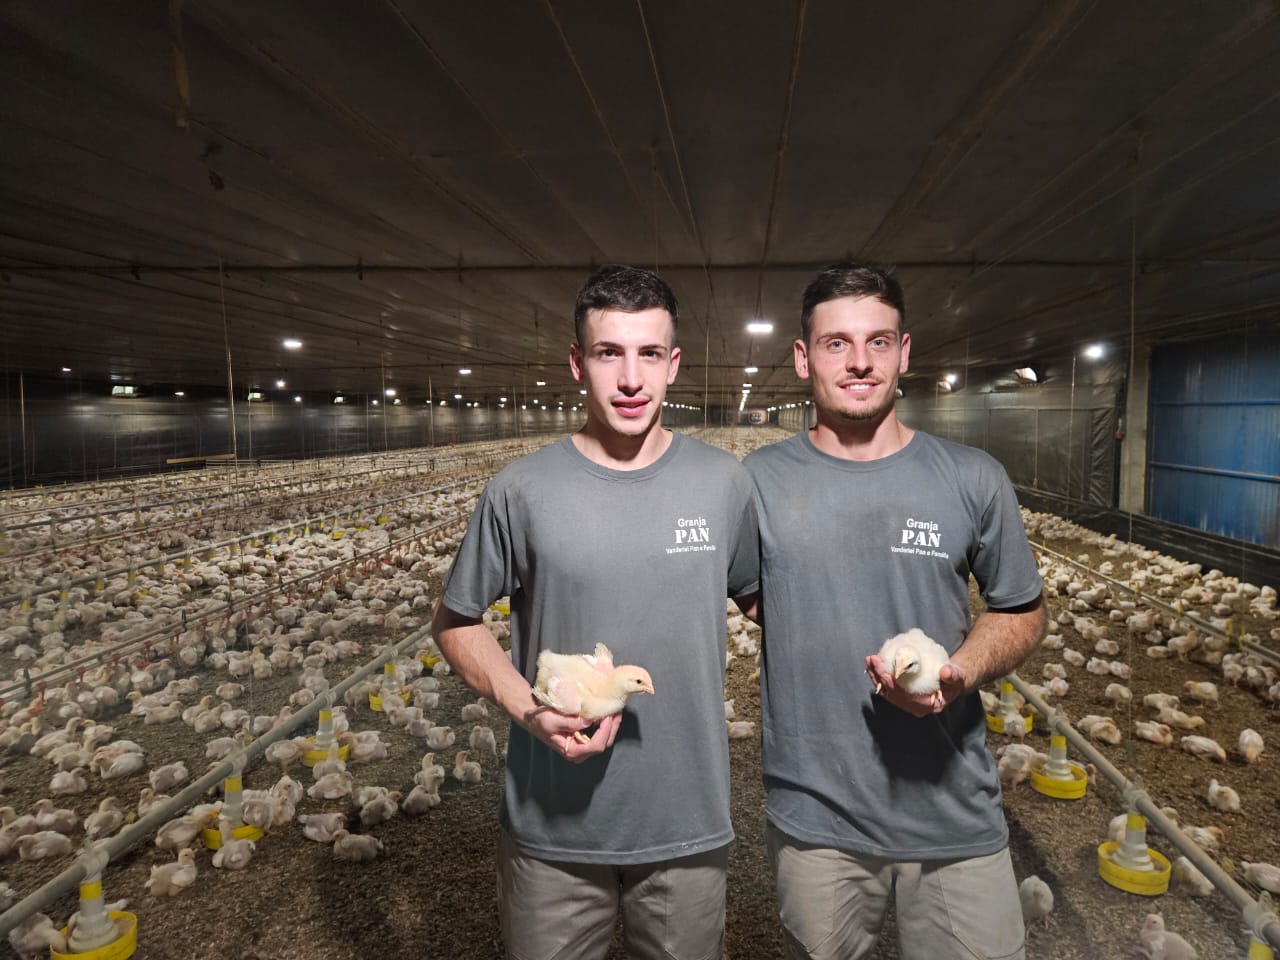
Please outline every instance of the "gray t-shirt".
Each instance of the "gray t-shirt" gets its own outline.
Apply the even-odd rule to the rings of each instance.
[[[444,604],[462,615],[479,616],[496,597],[511,595],[512,663],[532,683],[540,650],[585,654],[604,641],[617,664],[634,663],[650,671],[656,694],[629,698],[614,748],[581,764],[571,764],[513,724],[509,743],[502,820],[522,853],[549,860],[627,864],[652,862],[721,847],[733,838],[729,812],[729,762],[722,703],[726,649],[725,598],[755,591],[758,584],[758,536],[751,480],[734,456],[675,433],[667,451],[652,465],[635,471],[614,471],[591,462],[567,438],[510,464],[488,483],[445,584]]]
[[[756,485],[760,515],[762,603],[765,623],[762,672],[763,766],[770,821],[802,842],[900,860],[965,858],[999,851],[1008,843],[997,775],[985,742],[985,720],[977,694],[954,703],[938,715],[917,719],[875,695],[863,661],[887,639],[916,626],[954,653],[971,628],[968,583],[971,572],[988,607],[1010,608],[1036,599],[1042,587],[1008,478],[999,463],[982,451],[917,432],[901,451],[873,462],[846,461],[818,451],[806,432],[754,452],[744,461]]]

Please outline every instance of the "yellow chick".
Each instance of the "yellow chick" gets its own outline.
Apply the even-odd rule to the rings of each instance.
[[[174,896],[193,884],[197,875],[194,851],[190,848],[184,848],[178,852],[177,861],[151,867],[150,877],[144,886],[152,897]]]
[[[568,655],[545,650],[539,654],[533,693],[538,701],[560,714],[596,721],[621,712],[628,697],[638,693],[654,694],[652,679],[647,670],[633,665],[614,666],[612,654],[603,643],[597,643],[593,654]],[[574,738],[585,743],[588,738],[579,731]]]

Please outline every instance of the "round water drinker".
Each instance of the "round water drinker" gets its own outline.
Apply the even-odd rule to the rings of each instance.
[[[125,960],[135,953],[137,946],[137,918],[134,913],[123,911],[110,911],[108,916],[115,924],[119,935],[116,940],[102,947],[83,952],[69,953],[61,953],[51,947],[50,952],[52,960]],[[62,928],[62,934],[70,935],[70,928]]]
[[[255,842],[261,839],[265,833],[260,828],[248,825],[243,825],[232,830],[234,839],[247,839]],[[216,850],[220,848],[222,841],[216,819],[213,826],[204,829],[202,833],[206,848]]]
[[[1098,850],[1099,874],[1109,884],[1124,891],[1146,896],[1158,896],[1167,892],[1171,874],[1170,862],[1162,855],[1155,851],[1148,851],[1155,869],[1148,871],[1140,871],[1128,869],[1117,864],[1112,858],[1119,845],[1114,840],[1099,845]]]
[[[1247,960],[1274,960],[1275,956],[1274,952],[1271,947],[1259,940],[1255,936],[1251,938]]]
[[[986,714],[986,723],[988,731],[1000,734],[1005,734],[1005,721],[1002,716],[991,714]],[[1021,716],[1024,723],[1025,732],[1032,732],[1034,725],[1033,715]]]
[[[1031,769],[1030,778],[1033,789],[1042,794],[1057,799],[1078,799],[1085,794],[1088,782],[1087,772],[1080,765],[1068,760],[1066,754],[1066,737],[1060,734],[1056,734],[1051,737],[1051,742],[1048,760],[1039,767]]]
[[[437,663],[442,661],[443,657],[438,654],[423,653],[420,658],[421,662],[429,669],[433,668]]]

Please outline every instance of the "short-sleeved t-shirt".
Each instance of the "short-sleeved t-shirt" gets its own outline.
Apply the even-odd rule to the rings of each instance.
[[[600,641],[610,648],[616,664],[637,664],[651,673],[656,694],[630,697],[613,748],[580,764],[568,763],[513,723],[509,740],[502,820],[522,853],[548,860],[611,863],[646,863],[718,848],[733,839],[729,813],[729,765],[722,704],[726,647],[725,598],[753,592],[758,587],[758,536],[752,485],[743,467],[729,454],[677,433],[668,448],[655,463],[635,471],[612,470],[592,462],[567,438],[510,464],[487,484],[445,584],[444,604],[461,615],[478,616],[499,596],[511,596],[512,663],[532,684],[539,652],[588,653]]]
[[[762,668],[763,768],[770,820],[787,834],[808,843],[901,860],[964,858],[996,852],[1008,842],[997,777],[985,739],[985,719],[976,693],[950,705],[940,714],[918,719],[878,697],[865,673],[865,659],[893,636],[916,626],[954,653],[971,626],[968,588],[971,573],[990,608],[1010,608],[1035,600],[1042,586],[1008,478],[1000,464],[982,451],[917,432],[902,450],[876,461],[849,461],[824,454],[805,432],[752,453],[744,462],[756,485],[760,515],[762,603],[765,624]]]

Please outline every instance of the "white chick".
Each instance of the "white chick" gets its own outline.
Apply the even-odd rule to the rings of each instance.
[[[1064,697],[1069,693],[1070,685],[1066,679],[1059,677],[1055,677],[1048,680],[1046,684],[1046,692],[1051,695],[1057,697]]]
[[[1152,709],[1176,708],[1180,706],[1180,701],[1178,697],[1173,695],[1158,692],[1143,696],[1143,705]]]
[[[399,791],[389,791],[385,795],[371,799],[361,806],[359,818],[363,826],[370,827],[389,820],[396,815],[401,795]]]
[[[1255,763],[1264,749],[1264,742],[1262,737],[1257,731],[1247,728],[1241,731],[1238,740],[1238,751],[1247,763]]]
[[[49,786],[49,793],[56,796],[81,794],[88,790],[87,780],[80,770],[58,771],[51,779]]]
[[[1114,682],[1107,685],[1104,692],[1105,697],[1117,704],[1130,702],[1132,698],[1132,694],[1130,690],[1127,686]]]
[[[726,721],[727,735],[729,739],[747,739],[753,736],[755,731],[755,725],[753,721],[738,721]]]
[[[1201,682],[1187,681],[1183,687],[1191,698],[1202,703],[1212,703],[1217,704],[1219,700],[1218,688],[1214,683],[1206,681]]]
[[[36,860],[54,856],[59,856],[71,853],[73,849],[72,841],[66,836],[53,830],[45,830],[19,837],[15,843],[21,860]]]
[[[1117,656],[1120,651],[1120,646],[1118,642],[1107,639],[1099,639],[1095,645],[1095,652],[1105,656]]]
[[[1160,708],[1157,717],[1158,721],[1180,730],[1189,731],[1205,726],[1205,722],[1202,717],[1189,715],[1179,710],[1172,708]]]
[[[1049,885],[1034,874],[1025,878],[1019,886],[1019,894],[1024,922],[1028,925],[1038,920],[1047,926],[1054,904],[1054,895]]]
[[[1226,763],[1226,752],[1220,745],[1210,738],[1202,736],[1183,736],[1180,741],[1183,750],[1202,759],[1211,759],[1222,763]]]
[[[1163,919],[1159,914],[1152,913],[1145,917],[1139,935],[1144,947],[1148,960],[1197,960],[1197,953],[1186,940],[1176,933],[1166,930]]]
[[[655,693],[649,672],[640,667],[631,665],[615,666],[611,652],[603,643],[597,643],[593,654],[570,655],[544,650],[539,654],[533,694],[540,702],[561,714],[593,721],[619,713],[630,696],[640,693]],[[573,737],[582,743],[590,739],[579,730]],[[434,749],[441,748],[429,742]]]
[[[1237,791],[1228,786],[1221,784],[1215,779],[1211,779],[1207,793],[1207,798],[1209,805],[1223,812],[1239,813],[1241,809],[1240,799]]]
[[[1118,745],[1122,739],[1122,735],[1112,718],[1098,715],[1087,715],[1078,721],[1077,726],[1092,739],[1114,745]]]
[[[296,818],[302,824],[304,836],[313,841],[324,843],[329,843],[333,841],[338,831],[344,827],[347,819],[344,813],[321,813],[320,814],[300,815]]]
[[[735,698],[724,701],[724,720],[729,721],[735,719]]]
[[[480,764],[469,759],[469,752],[459,750],[456,755],[453,775],[455,779],[461,782],[480,782],[482,775],[482,770]]]
[[[158,848],[176,851],[192,844],[203,828],[211,822],[215,814],[208,813],[200,815],[189,814],[169,821],[158,829],[154,841]]]
[[[1110,673],[1110,668],[1108,662],[1102,659],[1094,657],[1089,659],[1085,669],[1090,673],[1097,675],[1106,675]]]
[[[1188,825],[1180,828],[1200,848],[1211,853],[1216,852],[1225,838],[1224,832],[1219,828],[1214,826],[1206,827]]]
[[[1272,864],[1259,862],[1251,863],[1243,860],[1241,866],[1246,879],[1250,882],[1274,894],[1280,894],[1280,868]]]
[[[450,746],[455,742],[456,736],[452,728],[448,726],[438,726],[428,729],[426,736],[426,743],[433,750],[442,750]]]
[[[84,821],[84,827],[86,838],[90,841],[98,840],[112,835],[120,828],[124,821],[124,813],[119,809],[115,798],[110,796],[103,799],[100,803],[97,811],[89,815]]]
[[[47,798],[43,798],[36,801],[34,812],[36,826],[38,830],[51,830],[68,835],[75,827],[80,820],[74,810],[69,808],[55,808],[53,800]]]
[[[243,869],[248,865],[256,849],[254,841],[247,839],[236,839],[229,821],[221,820],[219,826],[221,837],[221,846],[213,853],[212,864],[215,868],[233,870]]]
[[[366,862],[376,859],[378,852],[383,849],[383,845],[377,838],[370,835],[351,834],[343,828],[335,832],[333,843],[334,858],[354,862]]]
[[[1186,856],[1178,856],[1172,865],[1171,878],[1174,883],[1186,889],[1189,895],[1196,896],[1208,896],[1215,890],[1212,883]]]
[[[1119,843],[1123,842],[1126,830],[1128,815],[1127,813],[1122,813],[1113,817],[1109,822],[1107,834],[1108,841]]]
[[[469,744],[472,752],[484,751],[490,753],[495,759],[497,755],[497,749],[494,731],[486,725],[477,725],[471,731],[469,737]]]
[[[1141,739],[1164,746],[1170,745],[1173,739],[1172,730],[1168,725],[1153,721],[1135,721],[1134,726],[1136,736]]]
[[[1042,678],[1046,680],[1061,679],[1065,679],[1067,674],[1066,669],[1061,663],[1045,663],[1042,669]],[[994,713],[994,710],[989,710],[988,713]]]
[[[10,931],[9,940],[21,960],[43,960],[50,955],[50,948],[64,954],[68,951],[67,939],[46,915],[38,913],[33,915]]]
[[[1129,679],[1131,675],[1131,668],[1127,663],[1113,660],[1108,665],[1108,670],[1110,674],[1120,679]]]
[[[442,766],[434,762],[434,753],[429,752],[424,755],[421,761],[421,767],[414,777],[415,784],[419,785],[429,792],[437,792],[440,785],[445,780],[445,772]]]
[[[1081,667],[1086,665],[1086,657],[1080,652],[1071,648],[1064,648],[1062,651],[1062,659],[1074,667]]]
[[[184,848],[179,851],[175,862],[152,866],[145,887],[152,897],[174,896],[193,884],[197,875],[194,852],[191,848]]]
[[[928,696],[935,710],[943,705],[943,700],[940,688],[940,670],[950,659],[945,648],[930,638],[918,627],[908,631],[891,638],[880,647],[879,656],[886,670],[893,675],[896,686],[912,696]]]
[[[153,769],[149,774],[149,781],[153,790],[158,793],[165,792],[189,779],[189,772],[182,760]]]
[[[350,772],[344,771],[339,773],[332,773],[323,777],[306,790],[307,795],[313,799],[333,800],[350,795],[353,787],[353,777]]]
[[[477,702],[464,705],[461,710],[461,718],[463,722],[476,722],[484,719],[489,715],[485,699],[481,697]]]
[[[407,816],[420,816],[439,804],[441,800],[438,791],[431,791],[419,784],[414,787],[401,803],[401,809]]]

